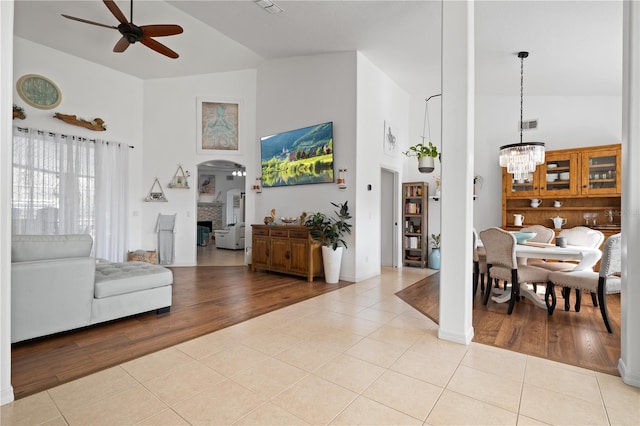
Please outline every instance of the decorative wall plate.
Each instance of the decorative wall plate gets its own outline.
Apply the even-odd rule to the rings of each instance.
[[[61,101],[61,92],[54,82],[42,76],[34,74],[28,74],[21,77],[16,84],[16,88],[19,95],[26,103],[33,107],[41,109],[52,109],[59,105]]]

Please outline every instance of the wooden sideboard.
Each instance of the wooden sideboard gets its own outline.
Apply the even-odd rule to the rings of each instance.
[[[281,225],[267,225],[253,224],[252,229],[252,260],[251,267],[252,271],[261,270],[266,270],[307,277],[307,282],[312,282],[314,277],[323,275],[323,268],[321,246],[313,240],[307,227],[303,226]]]

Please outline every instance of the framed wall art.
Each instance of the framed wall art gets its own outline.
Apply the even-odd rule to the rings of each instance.
[[[219,101],[198,97],[197,100],[197,149],[198,153],[232,152],[240,150],[239,141],[239,128],[240,120],[239,116],[240,108],[240,103],[236,101]]]
[[[384,124],[383,151],[385,154],[393,157],[397,157],[398,145],[398,128],[392,123],[386,120]]]

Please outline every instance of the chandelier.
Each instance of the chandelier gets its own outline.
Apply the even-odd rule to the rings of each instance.
[[[545,144],[542,142],[523,142],[523,66],[524,58],[528,57],[529,53],[524,51],[518,53],[521,63],[520,98],[520,143],[505,145],[500,147],[499,162],[501,167],[506,167],[508,173],[513,174],[513,178],[517,180],[526,179],[530,173],[533,173],[538,165],[543,163],[545,159]]]

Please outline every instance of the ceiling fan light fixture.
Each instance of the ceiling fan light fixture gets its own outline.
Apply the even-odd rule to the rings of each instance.
[[[256,0],[255,3],[266,11],[271,14],[275,14],[283,12],[283,9],[281,8],[276,4],[269,0]]]
[[[524,58],[528,57],[529,53],[524,51],[518,53],[521,63],[520,105],[520,143],[511,144],[505,145],[500,147],[499,159],[500,167],[507,167],[507,172],[513,174],[513,178],[517,180],[526,179],[530,173],[533,173],[538,165],[544,163],[545,159],[545,143],[541,142],[523,142],[522,134],[523,130],[523,66]]]

